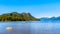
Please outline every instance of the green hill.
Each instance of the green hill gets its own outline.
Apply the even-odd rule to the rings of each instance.
[[[39,19],[34,17],[29,13],[24,13],[26,12],[21,13],[13,12],[12,13],[8,13],[0,15],[0,21],[39,21]]]

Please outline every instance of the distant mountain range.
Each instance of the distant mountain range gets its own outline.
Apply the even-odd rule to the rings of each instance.
[[[39,21],[39,19],[34,17],[29,13],[21,12],[23,13],[11,12],[13,13],[8,13],[0,15],[0,21]]]
[[[53,17],[49,18],[40,18],[40,21],[43,22],[60,22],[60,17]]]

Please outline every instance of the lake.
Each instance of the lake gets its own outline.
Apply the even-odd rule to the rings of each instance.
[[[51,23],[53,22],[45,23],[46,22],[43,23],[39,21],[14,21],[12,22],[0,22],[0,34],[60,34],[60,23]],[[12,27],[12,30],[8,31],[10,30],[6,30],[7,27]]]

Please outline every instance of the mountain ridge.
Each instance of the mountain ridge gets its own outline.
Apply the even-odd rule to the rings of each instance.
[[[40,21],[43,22],[60,22],[60,15],[59,17],[55,17],[47,18],[40,18]]]

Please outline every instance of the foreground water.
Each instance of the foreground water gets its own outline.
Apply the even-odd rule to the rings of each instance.
[[[60,23],[51,23],[53,22],[46,23],[42,23],[39,21],[19,21],[15,22],[0,22],[0,34],[60,34]],[[8,27],[12,27],[12,30],[9,31],[5,29]]]

